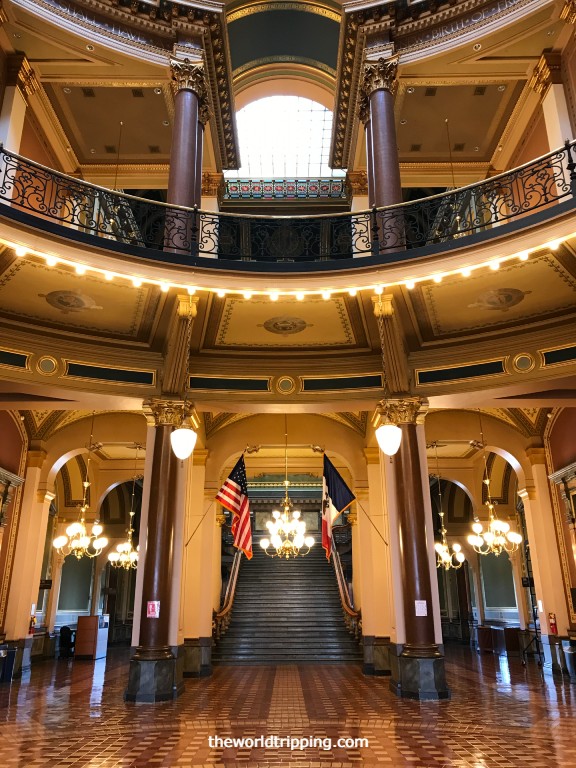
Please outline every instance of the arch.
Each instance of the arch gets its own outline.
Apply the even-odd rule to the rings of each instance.
[[[235,463],[239,454],[248,445],[274,446],[281,449],[284,445],[284,413],[275,414],[259,414],[234,422],[221,429],[211,438],[206,441],[206,447],[209,451],[206,467],[206,481],[216,487],[223,479],[223,473]],[[363,457],[365,442],[364,438],[344,424],[317,415],[305,414],[288,414],[288,446],[322,445],[330,457],[345,465],[353,483],[366,482],[366,467]],[[276,450],[276,455],[266,457],[266,461],[284,470],[283,452]],[[318,453],[317,463],[321,475],[322,454]],[[301,465],[305,461],[310,462],[310,457],[299,461]],[[260,453],[260,458],[264,459],[264,453]],[[255,458],[259,454],[250,454]]]
[[[318,102],[328,109],[333,111],[334,103],[334,89],[330,85],[328,80],[321,84],[312,80],[304,75],[300,76],[289,75],[281,77],[274,74],[264,79],[265,75],[256,82],[247,82],[243,87],[242,80],[234,81],[238,88],[235,92],[235,105],[237,112],[249,104],[260,99],[274,95],[287,95],[298,96]]]

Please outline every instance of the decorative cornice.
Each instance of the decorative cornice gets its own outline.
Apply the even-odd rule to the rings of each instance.
[[[285,1],[267,2],[254,2],[229,11],[227,15],[227,22],[231,23],[237,20],[257,13],[275,11],[286,11],[284,10],[305,12],[319,15],[332,21],[339,23],[341,18],[341,14],[324,4],[283,0]]]
[[[532,89],[543,98],[552,84],[562,84],[561,75],[561,54],[557,52],[543,53],[536,66],[529,84]]]

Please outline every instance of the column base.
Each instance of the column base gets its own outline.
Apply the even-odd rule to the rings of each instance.
[[[169,658],[142,658],[143,654],[137,652],[134,657],[130,660],[129,677],[127,688],[124,694],[124,701],[143,703],[154,703],[173,700],[179,697],[184,692],[183,671],[183,657],[177,650],[178,658],[173,655]]]
[[[185,638],[182,650],[184,665],[184,677],[206,677],[212,674],[211,654],[212,648],[212,637],[203,637],[199,638]]]
[[[18,640],[8,642],[9,647],[16,650],[13,665],[12,678],[20,678],[23,672],[25,672],[31,669],[32,659],[32,649],[34,638],[31,634]]]
[[[559,678],[569,674],[566,666],[566,662],[564,652],[562,645],[562,641],[569,638],[562,638],[556,635],[547,635],[541,634],[541,640],[544,658],[543,668],[544,674],[550,675]]]
[[[414,655],[416,650],[415,646],[405,647],[399,646],[400,653],[396,655],[391,654],[392,676],[389,687],[391,691],[400,697],[418,700],[434,700],[450,698],[451,694],[446,682],[445,671],[445,660],[437,645],[435,655],[429,650],[428,655],[419,657]]]
[[[382,637],[368,636],[364,635],[362,639],[363,645],[363,672],[365,675],[388,676],[391,674],[390,660],[390,637]]]

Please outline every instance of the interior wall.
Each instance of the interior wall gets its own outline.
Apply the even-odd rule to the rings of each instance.
[[[564,408],[559,417],[555,419],[549,438],[551,467],[552,471],[557,471],[575,462],[576,460],[576,408]]]

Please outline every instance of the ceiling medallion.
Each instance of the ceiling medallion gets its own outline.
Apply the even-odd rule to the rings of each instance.
[[[288,376],[281,376],[277,381],[275,386],[277,391],[282,394],[290,394],[294,392],[296,388],[296,383],[294,379]]]
[[[262,324],[264,328],[271,333],[282,335],[290,335],[299,333],[311,325],[304,320],[300,318],[289,316],[277,316],[269,319]]]

